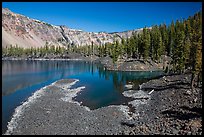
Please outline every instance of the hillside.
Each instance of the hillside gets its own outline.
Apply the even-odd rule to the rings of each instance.
[[[81,30],[73,29],[70,28],[64,25],[57,26],[41,21],[27,17],[26,16],[15,13],[6,8],[2,8],[2,46],[5,47],[11,45],[9,44],[16,45],[16,44],[20,47],[28,48],[33,47],[41,47],[45,45],[46,41],[56,46],[60,46],[77,45],[82,46],[87,45],[91,45],[92,43],[96,45],[101,45],[107,43],[111,43],[115,40],[119,40],[120,41],[122,37],[125,38],[129,37],[132,35],[132,31],[137,33],[142,31],[142,29],[131,30],[129,31],[111,33],[101,32],[96,33],[94,32],[86,32]]]

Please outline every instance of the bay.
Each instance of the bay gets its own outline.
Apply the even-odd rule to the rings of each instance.
[[[87,106],[91,109],[95,109],[106,106],[111,105],[117,105],[126,103],[132,99],[123,96],[122,93],[126,89],[125,84],[133,84],[133,89],[138,89],[140,84],[149,80],[156,77],[160,76],[164,73],[160,71],[148,72],[131,72],[109,71],[104,68],[101,64],[85,61],[74,61],[46,60],[42,61],[38,60],[3,60],[2,63],[2,132],[4,133],[7,129],[7,124],[11,119],[16,107],[22,104],[30,96],[37,90],[54,82],[61,79],[68,78],[79,79],[79,81],[72,87],[85,86],[85,89],[77,95],[74,99],[75,100],[83,103],[81,104]]]

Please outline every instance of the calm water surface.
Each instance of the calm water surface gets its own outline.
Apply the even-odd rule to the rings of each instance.
[[[124,85],[128,83],[134,83],[134,89],[138,89],[138,85],[152,78],[162,75],[162,72],[128,72],[108,71],[103,68],[100,64],[95,64],[91,62],[81,61],[2,61],[2,132],[4,133],[7,128],[7,122],[10,121],[16,107],[20,105],[30,96],[37,90],[57,80],[65,78],[70,78],[79,79],[79,82],[72,87],[84,86],[86,87],[74,100],[81,102],[81,100],[83,105],[90,107],[90,109],[95,109],[106,106],[116,104],[121,104],[126,102],[130,100],[130,99],[123,96],[122,93],[125,89]]]

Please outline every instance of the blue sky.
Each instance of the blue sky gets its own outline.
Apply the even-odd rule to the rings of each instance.
[[[29,17],[47,22],[51,24],[58,25],[65,25],[71,28],[85,30],[83,31],[94,32],[104,31],[109,32],[118,32],[123,31],[145,27],[145,26],[149,27],[153,25],[158,25],[162,23],[170,24],[172,20],[177,21],[175,20],[180,19],[187,18],[202,9],[202,2],[3,2],[1,7],[8,8],[12,11]]]

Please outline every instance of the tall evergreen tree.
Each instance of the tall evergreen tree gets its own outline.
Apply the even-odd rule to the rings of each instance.
[[[174,47],[175,43],[174,44],[175,40],[175,28],[173,20],[170,26],[169,33],[169,43],[167,53],[168,51],[168,56],[172,56],[172,48]]]
[[[149,30],[145,27],[143,30],[143,39],[144,53],[144,59],[147,60],[148,56],[149,58],[150,44],[150,34]]]
[[[192,68],[192,75],[191,84],[191,88],[194,89],[194,87],[196,79],[196,77],[198,82],[199,80],[199,76],[201,76],[202,70],[202,16],[201,12],[200,12],[196,14],[193,19],[192,28],[193,28],[192,31],[191,39],[192,43],[191,54],[192,62],[191,60]]]

